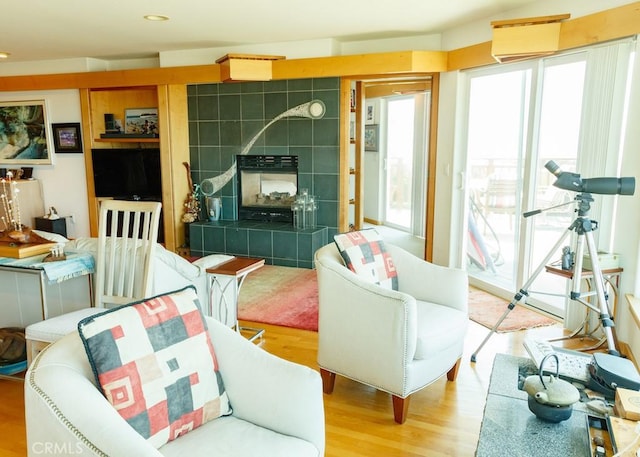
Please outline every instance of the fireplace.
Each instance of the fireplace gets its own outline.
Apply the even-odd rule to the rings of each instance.
[[[295,200],[295,196],[298,190],[298,156],[242,155],[237,155],[238,215],[238,220],[253,220],[270,221],[293,222],[293,214],[290,206]]]

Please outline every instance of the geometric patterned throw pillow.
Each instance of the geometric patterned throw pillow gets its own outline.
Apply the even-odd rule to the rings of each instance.
[[[107,399],[127,422],[151,444],[157,448],[213,419],[232,413],[227,394],[220,375],[216,358],[194,287],[190,286],[181,290],[112,309],[83,320],[77,325],[96,379]]]
[[[340,253],[349,269],[370,282],[380,285],[389,289],[398,290],[398,278],[396,269],[392,259],[386,249],[382,238],[376,230],[372,229],[348,232],[334,235],[334,240]]]

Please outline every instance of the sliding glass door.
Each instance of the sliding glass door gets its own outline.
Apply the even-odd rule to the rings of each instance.
[[[562,251],[549,253],[567,230],[575,217],[576,193],[554,187],[555,177],[544,166],[551,159],[564,171],[581,172],[586,177],[615,173],[615,163],[619,163],[619,141],[623,123],[601,122],[605,118],[620,120],[624,109],[626,73],[621,73],[628,65],[630,56],[628,43],[624,42],[555,57],[468,72],[468,108],[466,146],[467,171],[466,208],[467,229],[463,236],[467,265],[473,283],[493,292],[510,296],[524,284],[547,256],[552,255],[547,263],[560,262]],[[566,279],[542,271],[528,290],[533,292],[529,302],[553,314],[564,317],[568,284]],[[523,213],[542,208],[540,213],[525,218]],[[573,247],[573,233],[561,244]],[[596,203],[592,216],[599,216],[601,206]],[[594,148],[593,141],[600,145]]]

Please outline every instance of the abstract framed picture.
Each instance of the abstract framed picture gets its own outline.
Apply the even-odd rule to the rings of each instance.
[[[53,163],[53,150],[51,143],[45,100],[27,100],[25,101],[0,101],[0,165],[24,165],[28,166],[39,165],[48,165]]]
[[[53,136],[56,153],[83,153],[80,123],[53,123],[52,128]]]
[[[378,151],[379,147],[379,125],[375,124],[376,125],[364,125],[364,147],[365,151]]]

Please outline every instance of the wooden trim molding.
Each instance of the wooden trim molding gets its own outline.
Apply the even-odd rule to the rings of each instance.
[[[491,54],[491,42],[486,42],[450,51],[407,51],[313,58],[272,60],[272,79],[286,79],[332,77],[358,77],[356,79],[367,79],[360,76],[371,74],[390,75],[446,72],[487,65],[496,63]],[[164,84],[222,83],[221,64],[176,67],[37,75],[0,77],[0,91],[21,91],[152,86]],[[562,22],[559,40],[559,51],[633,35],[640,34],[640,1],[570,20]]]
[[[640,1],[566,21],[560,23],[560,30],[558,50],[562,51],[598,43],[640,34]],[[481,66],[495,64],[495,60],[491,54],[492,42],[489,41],[450,51],[448,55],[448,66],[447,71],[452,71],[473,68]]]
[[[625,296],[628,303],[631,314],[634,320],[637,327],[640,328],[640,299],[632,294],[626,294]]]
[[[427,157],[427,187],[425,217],[426,217],[424,259],[430,262],[433,262],[433,250],[435,227],[435,206],[437,159],[437,139],[439,111],[439,92],[440,74],[433,74],[432,81],[431,102],[430,106],[429,147]]]

